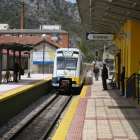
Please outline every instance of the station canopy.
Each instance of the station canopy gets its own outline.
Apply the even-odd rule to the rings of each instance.
[[[33,47],[30,43],[30,45],[28,44],[22,44],[14,42],[10,43],[1,43],[0,45],[1,49],[6,49],[18,51],[29,51],[34,48]]]
[[[120,27],[123,26],[124,22],[126,22],[126,20],[131,20],[140,23],[140,0],[77,0],[77,3],[81,19],[82,24],[85,29],[91,32],[100,33],[114,33],[119,39],[123,39],[122,35],[119,32],[119,28],[127,37],[127,34],[123,31],[124,30]]]

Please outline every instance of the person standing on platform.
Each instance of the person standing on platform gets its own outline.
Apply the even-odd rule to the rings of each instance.
[[[18,59],[14,66],[14,73],[15,77],[14,81],[17,82],[18,82],[17,77],[18,77],[18,73],[20,69],[20,64],[19,66],[20,61]]]
[[[94,70],[95,76],[95,80],[98,81],[99,71],[99,69],[96,65]]]
[[[107,90],[106,78],[107,80],[108,78],[108,71],[106,67],[106,64],[103,64],[102,76],[103,90]]]
[[[121,79],[122,87],[122,95],[120,96],[124,96],[124,85],[125,73],[125,67],[122,67]]]

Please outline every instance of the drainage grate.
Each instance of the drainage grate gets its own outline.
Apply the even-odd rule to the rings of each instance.
[[[108,106],[109,109],[138,109],[134,106]]]

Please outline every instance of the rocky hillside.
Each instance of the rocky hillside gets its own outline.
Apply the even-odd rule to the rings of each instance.
[[[63,0],[24,0],[25,4],[25,28],[29,29],[33,28],[31,29],[40,28],[38,27],[42,24],[49,25],[53,25],[58,24],[62,25],[62,30],[66,30],[67,31],[71,34],[70,39],[70,43],[71,47],[76,47],[80,39],[81,42],[82,34],[81,30],[82,28],[80,18],[78,10],[77,5],[67,1]],[[10,26],[10,28],[20,28],[20,22],[21,4],[21,0],[0,0],[0,23],[8,23]],[[74,38],[73,36],[74,34]]]

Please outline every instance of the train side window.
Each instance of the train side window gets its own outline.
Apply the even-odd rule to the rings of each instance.
[[[57,70],[64,70],[65,64],[65,58],[63,57],[58,57],[57,60]]]

